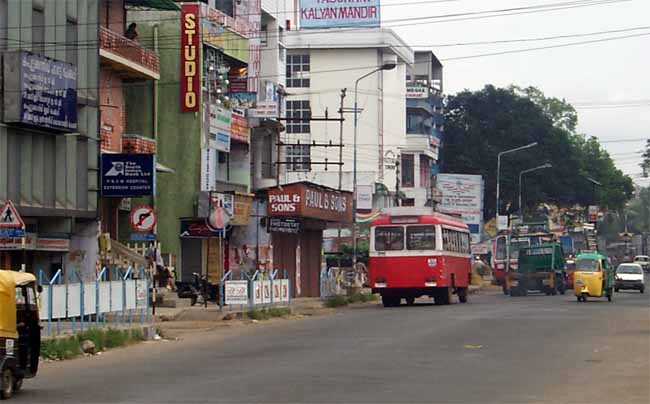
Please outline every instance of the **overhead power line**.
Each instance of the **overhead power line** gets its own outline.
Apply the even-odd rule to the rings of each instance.
[[[575,0],[530,6],[516,7],[509,8],[466,12],[416,17],[411,17],[381,21],[384,28],[391,28],[401,26],[421,25],[416,21],[427,20],[442,20],[437,22],[445,22],[460,21],[470,19],[492,18],[502,16],[516,15],[549,11],[553,11],[594,6],[636,1],[637,0]],[[179,21],[178,15],[173,18],[135,19],[131,21],[137,23],[152,22]],[[41,25],[21,26],[12,26],[4,27],[7,29],[23,29],[39,27],[56,27],[63,26],[66,24],[45,24]],[[338,32],[368,29],[370,27],[364,26],[359,27],[341,28],[336,31]],[[318,30],[306,30],[300,35],[307,34],[319,34]],[[82,23],[76,25],[97,25],[97,22]],[[249,14],[242,14],[239,16],[256,15],[260,13],[251,13]],[[417,4],[425,4],[427,1],[418,1]],[[280,30],[268,30],[267,32],[280,32]],[[425,23],[437,23],[434,21],[429,21]],[[470,16],[468,18],[458,18],[458,17]],[[435,2],[440,0],[432,0]]]

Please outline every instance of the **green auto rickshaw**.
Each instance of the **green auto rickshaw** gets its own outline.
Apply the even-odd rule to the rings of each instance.
[[[35,377],[38,371],[40,351],[41,331],[39,320],[36,279],[33,274],[6,270],[0,270],[0,399],[8,399],[21,388],[24,379]]]
[[[527,295],[529,291],[537,291],[542,292],[548,295],[565,294],[565,279],[566,279],[564,254],[560,243],[548,242],[546,243],[520,248],[518,256],[518,263],[517,268],[507,272],[505,278],[505,286],[509,295],[514,296]]]

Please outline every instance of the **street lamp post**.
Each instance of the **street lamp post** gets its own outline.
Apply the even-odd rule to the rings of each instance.
[[[524,174],[539,170],[548,168],[552,168],[552,165],[549,163],[547,163],[536,167],[521,171],[519,174],[519,196],[518,200],[519,212],[519,216],[523,223],[523,218],[522,195],[522,178]]]
[[[537,141],[529,144],[512,149],[503,151],[498,153],[497,166],[497,173],[496,196],[496,213],[497,221],[499,216],[500,208],[500,166],[501,156],[510,153],[512,153],[526,149],[537,146],[538,145]]]
[[[384,70],[393,70],[396,66],[396,61],[385,61],[381,66],[367,73],[360,77],[355,81],[354,96],[354,118],[353,163],[353,224],[352,228],[353,250],[353,268],[356,267],[357,259],[357,243],[356,226],[357,218],[356,220],[357,200],[357,150],[358,128],[358,85],[361,80],[377,72]]]

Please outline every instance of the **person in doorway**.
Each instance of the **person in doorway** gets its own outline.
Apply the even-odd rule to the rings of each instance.
[[[135,41],[137,40],[138,36],[137,28],[137,24],[134,22],[129,25],[126,31],[124,36],[129,39]]]

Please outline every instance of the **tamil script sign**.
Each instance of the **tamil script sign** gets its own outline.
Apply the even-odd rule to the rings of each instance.
[[[21,123],[66,132],[74,132],[77,128],[77,69],[74,65],[24,51],[8,52],[4,55],[4,121]]]
[[[380,0],[300,0],[300,28],[322,28],[345,27],[380,27]]]
[[[102,154],[101,159],[101,193],[103,197],[136,197],[153,195],[154,189],[154,182],[155,166],[154,155],[148,154]]]

